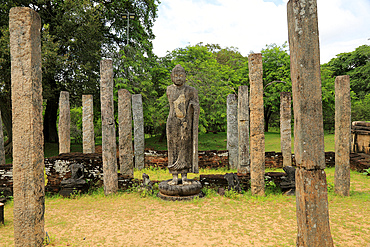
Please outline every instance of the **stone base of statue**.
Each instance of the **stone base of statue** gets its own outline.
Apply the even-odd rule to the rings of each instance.
[[[201,183],[198,181],[190,179],[188,179],[189,184],[182,184],[182,180],[180,178],[179,180],[179,184],[175,185],[173,185],[167,184],[173,179],[168,179],[170,180],[163,181],[158,185],[159,190],[158,197],[164,200],[173,201],[181,201],[192,200],[197,197],[200,198],[204,196],[203,192],[201,191],[202,187]]]
[[[89,187],[85,180],[81,179],[66,179],[68,180],[63,180],[61,183],[61,189],[59,192],[60,195],[64,197],[70,197],[71,195],[87,193],[89,188]]]

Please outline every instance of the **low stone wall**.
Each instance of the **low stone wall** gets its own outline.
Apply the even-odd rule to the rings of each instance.
[[[72,164],[82,164],[84,167],[84,176],[90,187],[98,187],[102,185],[103,181],[102,159],[101,154],[95,153],[95,154],[67,153],[45,159],[45,172],[47,177],[46,192],[54,193],[58,193],[60,189],[60,184],[62,180],[70,178],[71,174],[69,166]],[[226,150],[220,151],[199,151],[199,167],[208,169],[213,168],[228,168],[228,153]],[[0,165],[0,196],[11,196],[13,184],[12,165],[9,164],[5,165]],[[145,167],[157,167],[165,169],[168,163],[167,156],[167,151],[161,151],[145,150]],[[370,168],[370,155],[351,153],[351,170],[355,170],[361,172],[365,169]],[[266,152],[265,160],[266,168],[282,168],[282,154],[279,152]],[[133,184],[140,184],[139,180],[135,180],[119,175],[119,188],[124,189],[129,187]],[[326,167],[335,167],[335,152],[325,152]],[[295,162],[294,155],[292,155],[292,163],[295,167]]]

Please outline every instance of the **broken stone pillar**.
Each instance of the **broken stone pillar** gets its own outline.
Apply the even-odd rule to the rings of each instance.
[[[238,111],[237,106],[238,106],[238,102],[235,94],[229,94],[227,97],[227,147],[229,158],[228,160],[230,169],[237,169],[238,163],[238,120],[237,115]]]
[[[100,61],[100,68],[101,82],[100,86],[101,94],[101,109],[102,131],[102,149],[103,171],[104,175],[103,179],[104,183],[104,191],[105,195],[116,193],[118,189],[117,159],[116,158],[116,141],[115,124],[114,113],[113,90],[113,67],[112,60],[108,59]]]
[[[252,195],[264,195],[265,187],[265,148],[264,125],[264,116],[263,93],[263,78],[262,57],[262,53],[257,53],[248,55],[249,62],[250,94],[250,146],[251,150],[250,155],[251,161],[250,165],[251,181],[251,189]]]
[[[2,165],[6,163],[5,153],[4,142],[3,128],[2,123],[1,110],[0,113],[0,165]]]
[[[41,20],[38,14],[29,8],[23,7],[15,7],[10,10],[9,19],[11,66],[12,118],[13,138],[13,185],[14,207],[14,240],[15,246],[42,246],[45,234],[44,229],[45,190],[44,171],[44,161],[43,118],[42,113],[43,109],[42,88],[41,51],[41,41],[40,36]]]
[[[297,167],[296,174],[296,209],[298,231],[297,238],[297,246],[333,246],[333,242],[330,231],[328,206],[326,174],[324,170],[325,166],[324,139],[322,108],[322,99],[320,65],[320,58],[318,28],[317,9],[317,2],[313,0],[308,1],[304,0],[290,0],[287,5],[288,27],[291,67],[291,74],[293,98],[294,118],[294,146],[296,163]]]
[[[93,105],[93,95],[82,95],[82,101],[83,111],[82,115],[83,133],[83,153],[95,153],[95,147],[94,130],[94,126]]]
[[[61,91],[60,93],[59,102],[59,122],[58,126],[59,146],[59,153],[70,153],[70,111],[69,96],[69,92],[65,91]]]
[[[351,136],[351,107],[350,84],[350,79],[348,75],[336,77],[335,84],[335,168],[334,185],[335,193],[344,196],[349,196],[350,190],[350,158]]]
[[[250,172],[250,168],[249,145],[249,107],[248,90],[248,86],[239,86],[238,93],[238,144],[239,148],[238,153],[238,173],[245,175]]]
[[[131,104],[131,95],[129,91],[125,89],[119,89],[118,92],[118,111],[119,133],[119,152],[120,174],[129,176],[133,177],[133,158],[132,135],[132,127]]]
[[[139,170],[143,169],[144,167],[144,123],[143,112],[142,95],[140,94],[134,94],[136,95],[132,95],[132,109],[134,125],[134,144],[135,164],[135,168]]]
[[[283,158],[283,167],[290,166],[292,166],[291,149],[291,93],[289,92],[281,92],[280,95],[280,123],[281,145],[281,150]]]

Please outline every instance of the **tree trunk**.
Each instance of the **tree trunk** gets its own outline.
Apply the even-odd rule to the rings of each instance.
[[[44,137],[44,142],[55,143],[59,142],[58,141],[58,136],[57,127],[56,123],[57,123],[58,102],[58,97],[53,96],[55,97],[52,98],[47,100],[47,103],[45,111],[44,120],[44,131],[43,129]]]
[[[265,119],[264,126],[264,132],[268,132],[269,125],[269,121],[272,113],[271,108],[271,106],[268,106],[264,108],[264,115]]]
[[[3,94],[0,97],[0,105],[1,115],[4,126],[6,130],[8,139],[7,140],[4,144],[5,154],[7,155],[11,155],[12,157],[12,113],[11,108],[12,110],[10,91],[9,93]]]
[[[6,142],[12,142],[12,115],[11,108],[12,110],[10,94],[11,93],[7,94],[9,93],[5,94],[2,94],[0,97],[0,107],[2,120],[4,125],[7,132],[8,137],[8,141]]]

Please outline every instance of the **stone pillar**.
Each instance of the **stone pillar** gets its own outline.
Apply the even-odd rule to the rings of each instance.
[[[250,143],[251,151],[250,155],[251,159],[250,171],[251,175],[251,189],[252,195],[264,195],[265,187],[265,148],[264,125],[264,117],[263,94],[263,79],[262,56],[260,52],[255,54],[250,54],[248,58],[249,62],[250,94]]]
[[[103,179],[104,183],[104,191],[105,195],[116,193],[118,189],[117,159],[116,158],[116,141],[115,126],[114,113],[113,90],[113,67],[112,60],[108,59],[100,61],[100,68],[101,82],[100,86],[101,94],[101,109],[102,131],[102,149],[103,171],[104,175]]]
[[[59,102],[59,122],[58,126],[59,148],[59,153],[70,153],[70,109],[69,96],[69,92],[65,91],[61,91],[60,93]]]
[[[0,113],[0,165],[2,165],[6,163],[5,152],[4,144],[3,127],[2,123],[1,110]]]
[[[118,110],[119,132],[119,154],[120,172],[122,175],[126,175],[132,177],[134,176],[133,169],[134,169],[133,164],[133,157],[132,134],[132,127],[131,104],[131,95],[129,91],[125,89],[119,89],[118,92]]]
[[[351,136],[351,108],[350,85],[350,79],[348,75],[336,77],[335,84],[335,176],[334,183],[335,193],[344,196],[349,196],[350,190],[350,158]]]
[[[93,95],[82,95],[82,102],[83,110],[82,117],[83,127],[83,153],[95,153],[95,147],[94,130],[94,126],[93,105]]]
[[[280,123],[281,145],[281,150],[283,158],[283,167],[288,166],[292,166],[291,149],[291,93],[289,92],[281,92],[280,95]]]
[[[324,138],[322,108],[322,99],[320,65],[320,58],[318,28],[317,9],[317,2],[313,0],[308,1],[304,0],[290,0],[287,5],[288,27],[291,65],[291,74],[293,98],[294,118],[294,146],[296,163],[297,167],[296,174],[296,209],[298,231],[297,238],[297,246],[333,246],[333,243],[330,231],[327,192],[327,184],[325,170]]]
[[[13,136],[13,185],[14,207],[14,238],[15,246],[42,246],[45,234],[44,229],[44,212],[45,208],[44,197],[45,193],[44,166],[43,118],[42,113],[43,109],[42,88],[41,51],[41,42],[40,38],[41,20],[38,14],[29,8],[23,7],[18,7],[10,9],[9,20],[11,63],[12,120]]]
[[[144,121],[143,114],[142,95],[140,94],[134,94],[136,95],[132,95],[132,109],[134,125],[134,142],[135,164],[135,168],[139,170],[143,169],[144,167]]]
[[[238,155],[238,173],[245,175],[250,172],[250,168],[249,145],[249,107],[248,90],[248,86],[239,86],[238,93],[238,144],[239,148]]]
[[[227,97],[227,147],[229,158],[228,160],[230,169],[237,169],[238,163],[238,118],[237,116],[238,112],[237,105],[238,107],[238,102],[235,94],[229,94]]]

